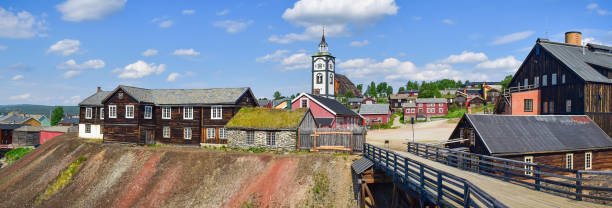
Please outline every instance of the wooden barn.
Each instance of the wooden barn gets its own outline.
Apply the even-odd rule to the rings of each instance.
[[[13,149],[13,134],[14,130],[23,126],[25,126],[21,124],[0,124],[0,136],[1,142],[0,149]]]
[[[35,146],[40,144],[40,130],[44,127],[36,126],[22,126],[22,127],[15,129],[12,136],[13,144],[18,147],[29,146]]]
[[[612,139],[603,132],[601,128],[587,116],[583,115],[523,115],[519,116],[509,115],[491,115],[465,114],[459,122],[452,134],[446,147],[453,149],[462,149],[468,152],[483,155],[492,156],[519,161],[575,170],[607,170],[612,169]]]
[[[253,108],[243,108],[226,124],[228,141],[228,146],[232,148],[248,149],[251,148],[261,148],[269,150],[282,151],[296,151],[299,140],[299,136],[300,131],[313,131],[316,127],[316,123],[314,117],[309,109],[304,108],[291,110],[277,109]]]
[[[359,109],[359,114],[365,118],[367,126],[368,125],[384,124],[388,123],[391,118],[392,113],[389,104],[362,104],[360,110]]]
[[[364,125],[364,119],[362,116],[351,110],[343,104],[334,99],[326,98],[321,96],[304,93],[302,93],[291,101],[291,109],[306,108],[310,109],[316,120],[318,127],[333,128],[346,128],[344,129],[360,127]]]
[[[589,43],[583,46],[580,32],[569,32],[565,36],[574,38],[566,38],[566,43],[553,42],[546,39],[538,39],[536,43],[512,79],[508,87],[503,93],[504,98],[496,104],[496,114],[529,115],[587,115],[599,125],[610,137],[612,134],[612,47]]]
[[[478,107],[483,106],[485,105],[485,101],[482,97],[478,96],[475,96],[470,99],[469,100],[468,102],[470,107]]]

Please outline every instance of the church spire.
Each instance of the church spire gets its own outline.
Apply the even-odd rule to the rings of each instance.
[[[319,45],[319,52],[327,52],[328,50],[328,44],[326,43],[325,36],[325,26],[323,26],[323,32],[321,41]]]

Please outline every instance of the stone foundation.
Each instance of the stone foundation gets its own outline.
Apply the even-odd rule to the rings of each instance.
[[[228,147],[233,148],[248,149],[252,147],[255,148],[263,148],[268,150],[281,151],[296,151],[297,145],[296,147],[297,136],[296,131],[272,131],[254,130],[254,143],[250,144],[247,141],[247,130],[227,129]],[[268,145],[267,142],[266,136],[268,132],[275,132],[275,145]]]

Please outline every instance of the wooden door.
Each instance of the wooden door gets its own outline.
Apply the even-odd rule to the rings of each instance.
[[[153,130],[145,130],[145,143],[146,145],[155,144],[154,138],[154,134]]]

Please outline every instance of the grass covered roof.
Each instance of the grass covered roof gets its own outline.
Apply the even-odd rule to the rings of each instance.
[[[246,107],[242,107],[239,111],[226,125],[227,128],[241,128],[264,129],[296,129],[304,116],[307,110],[306,108],[294,109],[292,110],[278,109],[258,108]]]

